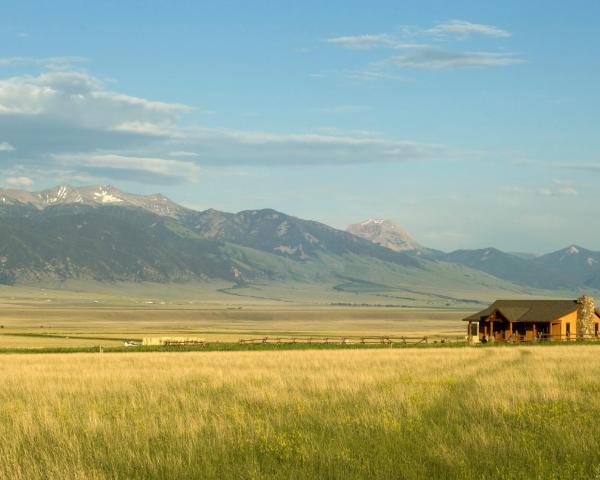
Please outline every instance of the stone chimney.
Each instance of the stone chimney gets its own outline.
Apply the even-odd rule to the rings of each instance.
[[[577,317],[577,338],[583,338],[594,335],[595,313],[595,308],[594,299],[589,296],[581,296],[577,301],[580,305]]]

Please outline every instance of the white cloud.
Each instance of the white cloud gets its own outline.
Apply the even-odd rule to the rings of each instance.
[[[381,46],[391,46],[396,42],[392,36],[385,34],[379,34],[375,35],[369,34],[362,34],[364,35],[342,36],[327,39],[328,44],[329,43],[347,48],[358,49],[369,49]]]
[[[169,153],[170,156],[179,157],[197,157],[201,156],[199,154],[195,152],[183,151],[179,150],[181,151],[174,151]]]
[[[573,187],[562,187],[557,190],[557,191],[559,195],[564,196],[576,196],[579,194],[578,190]]]
[[[125,178],[139,182],[166,183],[190,181],[198,177],[202,166],[259,165],[340,165],[366,163],[440,160],[461,158],[469,154],[445,146],[389,139],[379,136],[358,135],[354,132],[277,134],[264,132],[209,128],[199,126],[181,127],[180,118],[191,108],[185,105],[153,101],[108,90],[102,81],[86,73],[68,71],[46,73],[36,76],[26,75],[0,79],[0,131],[2,135],[2,150],[11,152],[10,157],[0,154],[0,168],[6,171],[19,164],[20,171],[9,176],[37,178],[36,171],[55,171],[57,175],[70,178],[87,177]],[[324,113],[341,113],[369,109],[362,105],[340,105],[322,109]],[[13,144],[19,147],[11,151]]]
[[[402,51],[403,54],[374,62],[367,68],[343,75],[347,78],[361,82],[365,81],[387,79],[404,79],[394,77],[393,73],[389,73],[390,68],[439,70],[475,67],[499,67],[523,63],[523,60],[514,53],[481,51],[462,51],[439,45],[441,41],[448,41],[450,36],[465,38],[475,34],[498,38],[511,36],[510,32],[491,25],[478,24],[460,20],[450,20],[436,25],[430,28],[423,28],[415,26],[404,26],[397,35],[383,33],[359,35],[341,36],[328,39],[328,43],[346,48],[367,50],[379,48]]]
[[[501,37],[507,37],[511,36],[511,33],[496,26],[472,23],[467,21],[459,20],[450,20],[438,24],[427,30],[430,33],[440,35],[452,34],[461,37],[467,37],[471,35],[476,34],[500,38]]]
[[[54,155],[54,159],[60,164],[70,166],[76,165],[81,168],[100,170],[106,169],[115,170],[124,170],[180,179],[196,180],[200,173],[200,167],[191,162],[181,161],[150,157],[142,157],[111,154],[93,154],[84,153],[80,154],[60,154]]]
[[[15,151],[15,147],[10,144],[6,142],[0,142],[0,152],[10,152]]]
[[[556,197],[569,196],[578,196],[578,191],[574,187],[570,187],[562,186],[564,187],[552,188],[538,188],[536,191],[537,194],[544,196]]]
[[[108,90],[102,81],[86,73],[68,71],[46,73],[36,76],[18,76],[0,80],[0,130],[6,145],[18,145],[19,149],[11,155],[11,162],[18,161],[26,169],[47,168],[55,162],[53,155],[92,153],[121,154],[154,158],[158,144],[177,139],[180,132],[178,125],[181,115],[191,108],[184,105],[152,101]],[[165,178],[174,178],[165,174]]]
[[[87,62],[86,57],[70,56],[62,56],[60,57],[48,57],[44,58],[28,57],[8,57],[0,58],[0,67],[30,66],[36,66],[51,70],[69,70],[73,65]],[[27,34],[18,34],[22,39],[28,36]]]
[[[553,181],[554,187],[554,191],[557,195],[562,196],[577,196],[579,193],[578,189],[575,186],[572,181],[567,181],[560,179],[554,179]]]
[[[14,114],[48,116],[68,123],[73,122],[86,127],[118,128],[129,123],[138,123],[160,127],[175,125],[181,113],[191,109],[185,105],[151,101],[145,99],[117,93],[105,89],[102,82],[89,74],[77,72],[51,72],[35,76],[13,77],[0,81],[0,114]]]
[[[9,177],[5,179],[5,184],[6,184],[13,187],[28,187],[32,186],[34,182],[31,178],[23,176],[19,176],[17,177]]]
[[[405,55],[397,56],[387,59],[385,63],[401,68],[416,69],[448,69],[482,67],[492,67],[505,66],[523,63],[523,60],[513,54],[509,53],[473,52],[461,52],[448,50],[443,48],[430,46],[431,47],[422,48],[411,51]]]
[[[558,180],[553,180],[553,185],[545,187],[539,187],[509,186],[503,187],[501,191],[512,194],[524,195],[533,194],[541,196],[552,197],[577,196],[579,193],[575,186],[574,186],[569,182]]]
[[[402,26],[397,34],[380,33],[376,34],[359,34],[333,37],[326,39],[327,43],[346,48],[361,50],[379,48],[399,48],[406,49],[423,47],[424,43],[415,43],[414,39],[427,39],[439,41],[449,36],[464,38],[474,35],[479,35],[498,38],[509,38],[512,34],[508,31],[492,25],[472,23],[467,21],[455,19],[439,23],[429,28],[413,26]]]
[[[441,160],[463,158],[470,154],[439,145],[425,144],[408,141],[399,141],[373,136],[363,136],[352,134],[279,134],[218,129],[212,129],[196,127],[187,131],[187,137],[179,142],[182,150],[197,152],[199,156],[197,160],[200,164],[211,165],[338,165],[367,163]]]
[[[404,81],[408,80],[404,77],[373,69],[364,69],[366,70],[354,71],[349,71],[344,74],[345,78],[358,82],[365,82],[385,80]]]

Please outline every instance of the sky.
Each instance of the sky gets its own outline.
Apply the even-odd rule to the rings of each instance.
[[[342,228],[367,218],[387,218],[399,223],[423,244],[445,250],[494,246],[503,250],[542,253],[575,244],[600,251],[600,119],[600,61],[597,38],[600,25],[600,3],[595,0],[411,1],[126,1],[22,1],[3,4],[0,19],[0,187],[38,190],[58,185],[109,184],[137,194],[162,193],[181,204],[198,209],[214,208],[227,211],[268,208]]]

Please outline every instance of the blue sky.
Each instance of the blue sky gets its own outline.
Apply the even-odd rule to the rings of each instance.
[[[38,190],[60,183],[81,184],[108,183],[133,192],[151,193],[159,191],[188,206],[232,211],[268,207],[342,227],[369,217],[386,217],[403,224],[421,243],[444,250],[493,246],[508,250],[543,252],[575,243],[600,250],[600,193],[600,137],[598,130],[600,63],[597,51],[600,5],[597,1],[501,1],[429,1],[359,2],[338,2],[134,2],[27,2],[3,5],[0,28],[0,185]]]

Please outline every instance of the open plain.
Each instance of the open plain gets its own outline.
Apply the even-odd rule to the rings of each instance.
[[[3,355],[0,360],[0,477],[5,478],[390,478],[598,478],[600,467],[598,417],[600,413],[600,391],[598,346],[557,346],[553,347],[388,349],[357,351],[248,352],[33,355]]]
[[[226,304],[221,297],[191,301],[182,296],[116,296],[113,290],[98,292],[16,288],[4,288],[0,301],[0,478],[31,479],[54,478],[132,479],[137,478],[340,478],[507,478],[572,479],[600,477],[600,435],[595,423],[600,413],[599,346],[570,343],[541,346],[468,346],[464,341],[466,310],[437,307],[408,308],[361,305],[330,305],[320,302],[236,299]],[[427,336],[429,348],[398,345],[304,345],[297,349],[292,345],[240,346],[239,340],[281,337],[404,336]],[[174,347],[145,353],[141,347],[124,348],[122,343],[160,335],[205,339],[207,351],[187,351]],[[442,345],[441,339],[452,339],[451,345]]]
[[[394,335],[431,336],[432,340],[445,338],[464,339],[465,325],[461,320],[469,310],[448,308],[443,306],[423,307],[376,306],[367,302],[368,298],[354,294],[350,297],[358,305],[349,305],[347,296],[338,298],[342,305],[305,299],[300,295],[289,301],[282,301],[279,292],[270,290],[265,294],[273,298],[255,298],[221,295],[215,287],[193,290],[154,291],[147,288],[139,293],[134,290],[135,286],[127,285],[119,296],[117,287],[107,288],[105,292],[59,290],[16,287],[0,287],[0,349],[7,348],[118,346],[129,340],[139,341],[146,337],[179,336],[202,338],[209,342],[236,342],[241,339],[286,336],[329,336],[336,337],[369,335],[382,336]]]

